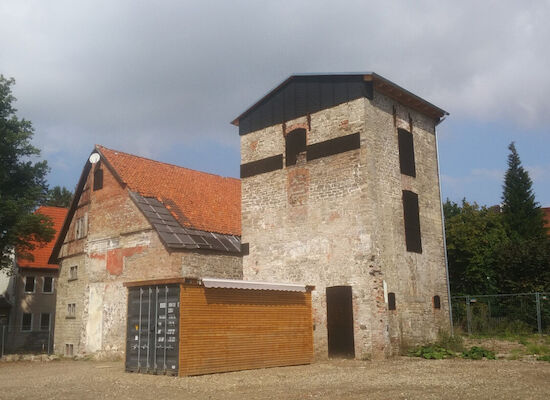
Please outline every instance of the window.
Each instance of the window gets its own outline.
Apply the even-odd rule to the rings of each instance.
[[[395,293],[391,292],[389,293],[388,294],[388,309],[391,310],[396,310],[396,300]]]
[[[241,243],[241,255],[249,255],[249,243]]]
[[[49,331],[50,329],[51,318],[51,314],[49,313],[41,313],[40,324],[40,330],[43,331]]]
[[[24,289],[26,293],[34,293],[35,289],[35,277],[33,276],[26,276],[25,279],[25,289]]]
[[[53,293],[54,289],[54,285],[53,282],[54,278],[52,277],[44,277],[43,286],[43,293]]]
[[[87,212],[86,214],[75,221],[75,238],[78,239],[85,237],[87,234]]]
[[[295,165],[296,163],[298,154],[306,151],[306,129],[301,128],[290,131],[285,137],[286,155],[285,154],[286,162],[286,166]]]
[[[69,270],[69,276],[68,280],[76,280],[78,277],[78,267],[76,266],[71,266]]]
[[[21,330],[23,332],[30,332],[32,329],[32,314],[28,313],[23,313],[22,317]]]
[[[434,309],[440,309],[441,307],[440,296],[436,295],[433,298],[433,305]]]
[[[96,191],[102,189],[103,185],[103,169],[100,168],[100,164],[98,163],[95,168],[94,174],[93,191]]]
[[[67,306],[67,318],[75,318],[76,316],[76,304],[74,303],[68,303]]]
[[[418,195],[413,192],[404,190],[402,195],[404,218],[405,238],[407,251],[419,253],[422,253],[421,235],[419,214]]]
[[[66,344],[65,347],[65,356],[73,356],[73,344]]]
[[[414,145],[413,137],[412,133],[407,131],[403,129],[398,129],[398,144],[399,150],[400,170],[402,174],[414,177],[416,176],[415,168]]]

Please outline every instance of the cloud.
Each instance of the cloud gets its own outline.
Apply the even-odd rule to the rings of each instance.
[[[356,1],[187,1],[83,0],[78,2],[57,0],[47,1],[6,0],[0,3],[0,73],[17,78],[15,90],[21,115],[34,122],[37,143],[44,149],[44,156],[80,159],[97,143],[155,158],[175,148],[192,148],[200,142],[211,142],[238,152],[239,140],[236,129],[229,122],[290,74],[297,72],[375,71],[449,111],[452,118],[469,118],[513,124],[537,131],[550,124],[550,54],[547,50],[547,40],[550,36],[550,3],[546,1],[521,2],[505,1]]]

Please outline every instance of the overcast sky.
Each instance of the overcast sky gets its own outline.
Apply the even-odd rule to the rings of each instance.
[[[229,122],[292,73],[374,71],[451,113],[438,128],[443,196],[457,201],[463,198],[487,205],[499,203],[509,143],[514,140],[522,161],[531,174],[538,202],[550,207],[550,97],[550,1],[296,1],[123,1],[48,1],[0,0],[0,74],[15,78],[18,115],[32,121],[36,131],[34,142],[51,165],[50,185],[63,185],[73,190],[87,157],[95,144],[226,176],[239,176],[239,130]]]

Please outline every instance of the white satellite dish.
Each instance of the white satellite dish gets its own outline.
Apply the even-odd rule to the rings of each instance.
[[[100,156],[99,154],[94,152],[94,153],[91,154],[89,158],[90,163],[94,164],[98,162],[100,160]]]

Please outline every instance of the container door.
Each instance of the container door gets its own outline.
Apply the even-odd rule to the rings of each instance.
[[[353,314],[352,305],[352,293],[351,286],[326,287],[327,319],[328,343],[328,349],[329,357],[335,357],[354,358],[355,354],[354,349]]]
[[[128,315],[126,361],[126,370],[133,372],[171,374],[177,374],[178,370],[179,318],[179,286],[157,285],[153,286],[129,288],[128,301]]]

